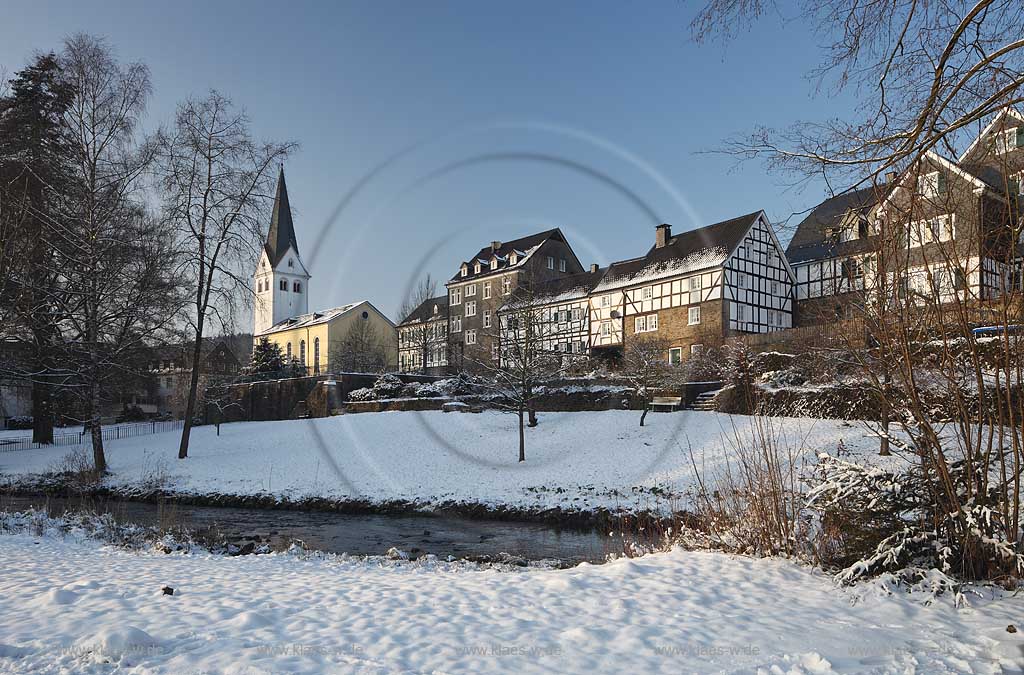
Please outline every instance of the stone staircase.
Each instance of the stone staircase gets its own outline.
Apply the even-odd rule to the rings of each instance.
[[[691,410],[706,411],[715,411],[714,398],[719,390],[715,390],[698,394],[696,398],[687,408]]]

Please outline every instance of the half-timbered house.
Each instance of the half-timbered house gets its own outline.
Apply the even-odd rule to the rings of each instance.
[[[705,347],[716,346],[732,334],[778,331],[793,326],[793,274],[767,216],[760,211],[673,236],[669,224],[657,226],[654,246],[643,257],[612,263],[590,295],[590,335],[593,355],[614,360],[629,340],[638,335],[655,334],[670,341],[667,359],[674,364]]]

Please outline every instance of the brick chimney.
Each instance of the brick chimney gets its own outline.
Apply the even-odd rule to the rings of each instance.
[[[502,241],[492,241],[491,244],[491,248],[492,252],[496,252],[500,249],[502,245]]]
[[[596,263],[592,263],[590,266],[590,271],[592,274],[595,273],[599,270],[599,265]]]
[[[662,248],[667,245],[671,238],[671,225],[667,224],[661,224],[656,227],[656,248]]]

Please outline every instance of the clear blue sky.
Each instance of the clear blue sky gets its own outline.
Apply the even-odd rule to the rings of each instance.
[[[766,21],[727,46],[692,44],[687,28],[696,4],[670,0],[642,3],[498,2],[172,2],[59,2],[7,0],[0,32],[0,66],[14,72],[38,50],[59,49],[62,37],[78,30],[108,37],[124,60],[143,60],[151,68],[155,91],[147,127],[170,119],[177,101],[216,87],[247,109],[258,136],[298,141],[302,146],[286,167],[301,253],[311,264],[311,309],[367,298],[394,318],[406,288],[423,272],[447,280],[462,260],[493,239],[507,240],[556,225],[564,229],[584,265],[641,255],[653,241],[655,221],[672,223],[677,232],[763,208],[775,222],[811,207],[822,195],[821,185],[794,192],[754,163],[736,169],[731,158],[698,153],[758,124],[776,127],[843,114],[851,100],[816,95],[804,75],[819,61],[818,38],[800,22]],[[339,202],[360,185],[335,218]]]

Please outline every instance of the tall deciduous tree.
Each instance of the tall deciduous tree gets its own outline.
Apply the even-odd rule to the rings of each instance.
[[[668,362],[669,339],[639,335],[628,341],[623,355],[622,372],[631,384],[635,397],[642,403],[642,411],[639,422],[640,427],[644,426],[654,390],[664,385],[671,372]]]
[[[110,47],[101,39],[78,34],[68,39],[59,58],[63,79],[75,94],[62,118],[74,164],[61,219],[54,226],[55,267],[68,288],[59,314],[66,329],[63,342],[68,350],[67,362],[75,365],[92,441],[95,469],[106,471],[101,425],[104,386],[120,376],[133,355],[175,315],[174,286],[169,278],[174,258],[166,233],[142,206],[140,182],[154,155],[138,129],[150,91],[149,69],[138,63],[123,65],[117,62]]]
[[[429,353],[439,345],[444,344],[444,337],[432,332],[430,322],[425,318],[421,318],[420,323],[410,330],[406,331],[406,346],[416,350],[420,358],[420,371],[426,373]],[[437,296],[437,282],[428,274],[411,289],[400,309],[400,320],[406,321],[422,304]]]
[[[188,100],[178,106],[174,127],[157,139],[158,173],[164,196],[164,220],[176,237],[181,267],[179,275],[190,299],[186,316],[195,340],[193,363],[184,423],[178,454],[179,458],[187,457],[200,377],[202,341],[212,323],[230,327],[239,300],[248,301],[252,298],[251,273],[262,242],[262,221],[268,207],[274,169],[296,147],[294,143],[262,142],[253,139],[247,116],[220,93],[212,91],[205,98]]]

